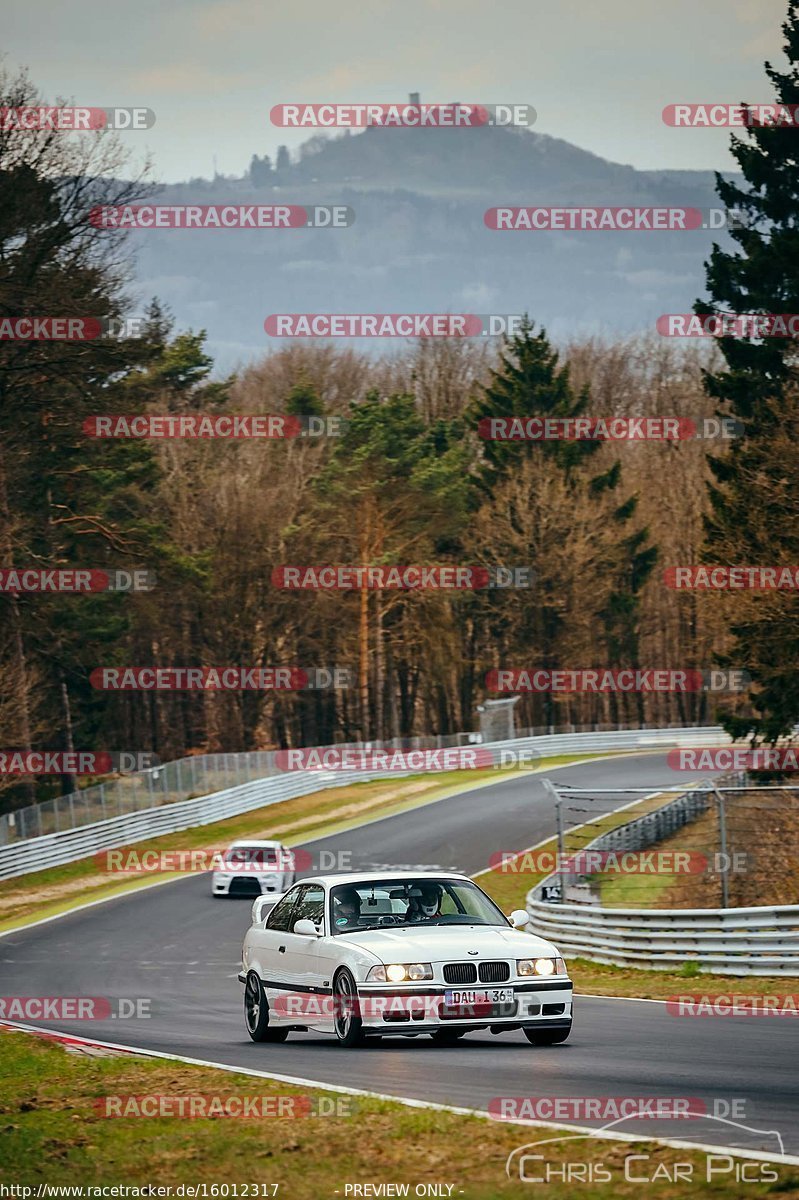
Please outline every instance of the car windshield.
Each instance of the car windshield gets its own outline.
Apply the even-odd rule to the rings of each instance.
[[[499,908],[475,885],[469,881],[429,877],[416,879],[368,880],[332,887],[330,894],[330,929],[334,935],[372,928],[394,928],[404,926],[421,926],[486,925],[508,927],[508,921]]]
[[[278,865],[278,848],[240,845],[229,848],[225,855],[225,861],[227,865],[242,867],[246,866],[256,869],[262,867],[273,867]]]

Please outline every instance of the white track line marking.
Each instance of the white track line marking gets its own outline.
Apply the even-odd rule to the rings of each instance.
[[[611,812],[604,814],[592,821],[588,821],[578,826],[574,826],[569,832],[574,832],[579,829],[583,829],[605,816],[614,815],[662,794],[667,789],[657,789],[651,793],[637,797],[629,802],[611,810]],[[519,858],[535,850],[548,843],[556,840],[557,832],[533,845],[517,852],[516,857]],[[496,866],[482,869],[471,876],[473,878],[497,870]],[[600,759],[588,760],[596,763]],[[625,788],[620,788],[618,792],[624,792]],[[550,876],[558,873],[551,871]],[[552,768],[556,770],[561,768]]]
[[[666,1004],[670,1002],[666,999],[654,998],[632,997],[587,993],[573,993],[585,999],[592,998],[607,1000],[626,1001],[640,1003]],[[753,997],[757,997],[758,993],[753,993]]]
[[[441,1111],[488,1120],[493,1120],[486,1111],[338,1085],[317,1080],[242,1067],[185,1056],[107,1042],[81,1038],[77,1035],[65,1034],[7,1021],[0,1021],[0,1026],[34,1034],[45,1032],[68,1038],[72,1043],[87,1042],[93,1046],[139,1054],[148,1057],[213,1068],[231,1073],[270,1079],[294,1086],[310,1087],[316,1090],[366,1097],[399,1104],[408,1107]],[[676,1148],[713,1153],[724,1152],[734,1157],[799,1166],[799,1156],[775,1155],[731,1147],[635,1134],[621,1134],[565,1123],[561,1124],[532,1119],[496,1121],[498,1125],[514,1125],[547,1129],[567,1129],[594,1139],[606,1139],[627,1142],[656,1142]]]

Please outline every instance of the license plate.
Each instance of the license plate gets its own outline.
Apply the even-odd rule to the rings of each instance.
[[[445,1006],[452,1007],[486,1004],[492,1005],[510,1003],[514,1001],[514,993],[512,988],[502,988],[498,989],[476,990],[445,990]]]

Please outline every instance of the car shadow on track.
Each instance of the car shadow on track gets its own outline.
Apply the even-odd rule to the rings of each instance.
[[[284,1055],[299,1047],[312,1048],[316,1051],[328,1050],[338,1053],[343,1050],[356,1054],[371,1053],[382,1051],[424,1051],[428,1053],[449,1053],[467,1049],[471,1052],[496,1051],[511,1052],[518,1055],[520,1047],[531,1053],[539,1054],[545,1051],[555,1052],[559,1054],[569,1050],[572,1041],[554,1046],[536,1046],[523,1039],[511,1041],[498,1035],[490,1040],[465,1037],[453,1045],[443,1045],[432,1041],[429,1035],[420,1034],[416,1037],[401,1036],[391,1037],[369,1037],[362,1045],[352,1048],[343,1047],[331,1036],[313,1036],[291,1035],[285,1043],[265,1045],[264,1050],[271,1056]],[[248,1041],[237,1044],[253,1047],[253,1043]]]

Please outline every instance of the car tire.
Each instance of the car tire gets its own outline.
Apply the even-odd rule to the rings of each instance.
[[[572,1022],[567,1028],[549,1029],[542,1029],[524,1028],[523,1031],[528,1041],[534,1045],[543,1046],[549,1046],[559,1044],[565,1042],[572,1032]]]
[[[253,1041],[279,1043],[285,1041],[288,1035],[288,1029],[270,1026],[269,1021],[269,1007],[261,979],[255,971],[250,971],[246,977],[244,999],[245,1022],[249,1036]]]
[[[340,1045],[347,1048],[358,1046],[364,1043],[363,1023],[361,1019],[355,980],[348,970],[342,968],[333,979],[334,1017],[334,1028],[337,1039]]]
[[[431,1037],[434,1043],[441,1045],[453,1045],[465,1035],[466,1030],[450,1029],[437,1029],[431,1033]]]

